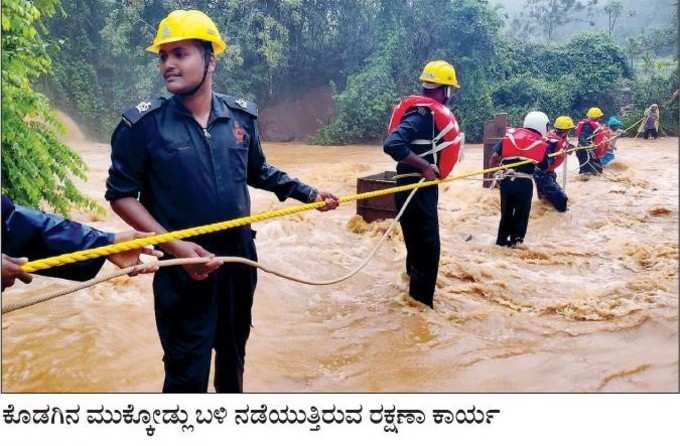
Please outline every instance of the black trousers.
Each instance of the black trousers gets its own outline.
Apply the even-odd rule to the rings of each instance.
[[[531,202],[533,195],[533,180],[526,178],[514,178],[511,177],[503,179],[500,184],[501,217],[498,230],[498,234],[496,243],[501,246],[511,246],[524,241],[527,230],[531,207]]]
[[[602,166],[599,160],[591,149],[590,153],[585,149],[575,150],[580,165],[579,170],[579,174],[594,174],[596,175],[602,172]]]
[[[553,205],[555,209],[561,212],[565,212],[567,209],[567,205],[568,197],[557,182],[557,176],[555,172],[545,172],[537,169],[534,173],[534,177],[539,198],[545,199]]]
[[[437,206],[438,202],[438,189],[435,185],[427,188],[419,189],[409,204],[400,221],[407,251],[406,268],[410,278],[409,293],[413,298],[433,308],[433,297],[437,278],[440,255],[440,243]],[[397,209],[401,208],[411,191],[395,193],[395,200]],[[407,184],[415,182],[410,178],[397,180],[397,184]]]
[[[655,128],[651,128],[649,129],[645,129],[644,138],[647,139],[651,138],[655,139],[658,137],[658,133],[656,129]]]
[[[246,343],[250,333],[252,318],[251,311],[257,279],[256,269],[242,264],[226,264],[202,281],[193,281],[181,266],[163,268],[156,273],[153,285],[154,290],[156,323],[164,354],[163,358],[165,373],[163,392],[176,393],[207,393],[212,350],[215,349],[215,371],[214,384],[217,392],[239,393],[243,391],[243,379]],[[197,242],[217,255],[232,255],[257,260],[252,231],[248,228],[244,231],[237,231],[217,246],[210,246]]]

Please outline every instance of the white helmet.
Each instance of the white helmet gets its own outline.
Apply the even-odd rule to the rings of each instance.
[[[537,111],[532,111],[526,115],[524,120],[523,127],[535,130],[539,132],[542,136],[546,136],[548,130],[549,118],[545,113]]]

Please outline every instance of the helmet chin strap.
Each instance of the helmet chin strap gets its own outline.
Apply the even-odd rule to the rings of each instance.
[[[448,105],[452,102],[454,94],[454,87],[450,86],[447,85],[444,90],[444,94],[445,96],[443,105]]]
[[[207,52],[204,55],[205,60],[204,69],[203,75],[201,81],[194,87],[187,91],[175,93],[179,96],[186,98],[193,96],[203,85],[207,76],[209,64],[209,58]]]

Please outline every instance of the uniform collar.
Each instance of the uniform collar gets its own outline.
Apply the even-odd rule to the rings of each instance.
[[[212,94],[211,109],[210,121],[223,118],[228,119],[232,118],[233,115],[230,109],[222,99],[218,95],[213,92]],[[193,114],[186,108],[181,100],[177,95],[173,95],[170,100],[174,111],[180,114],[193,118]]]
[[[212,104],[211,115],[213,119],[225,118],[228,119],[232,118],[233,115],[231,109],[227,105],[225,101],[213,92],[212,97]]]

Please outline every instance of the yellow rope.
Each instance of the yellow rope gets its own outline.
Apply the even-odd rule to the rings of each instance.
[[[195,264],[216,260],[220,260],[226,263],[242,263],[262,270],[288,280],[310,285],[329,285],[338,283],[352,277],[366,266],[395,226],[415,193],[417,186],[424,183],[423,177],[418,184],[408,185],[412,190],[402,208],[380,240],[374,247],[369,256],[351,271],[338,278],[322,280],[312,280],[296,277],[273,269],[249,259],[238,257],[192,258],[177,259],[153,262],[121,269],[86,282],[80,283],[65,289],[53,291],[45,295],[15,303],[3,303],[1,314],[5,314],[70,294],[116,277],[133,273],[143,267],[154,265],[161,267],[176,265]],[[502,170],[533,162],[531,159],[480,171],[482,173]],[[432,184],[460,179],[479,173],[470,173],[442,180],[430,182]],[[576,147],[563,152],[568,153],[578,150],[595,150],[595,145],[590,146]],[[352,198],[357,199],[368,194],[357,194],[352,196],[344,197],[344,201],[351,201]],[[635,124],[621,134],[609,139],[608,142],[622,135],[637,124]],[[562,154],[562,152],[547,155],[553,157]],[[307,206],[298,206],[294,208],[304,208]],[[391,190],[404,188],[400,186]]]
[[[372,259],[380,247],[387,239],[399,221],[416,192],[415,188],[408,196],[403,205],[382,237],[375,245],[368,256],[353,269],[341,276],[329,279],[317,280],[298,277],[276,270],[247,258],[230,256],[185,258],[149,262],[121,269],[116,271],[64,289],[53,291],[45,295],[18,302],[7,304],[3,302],[2,315],[60,297],[88,288],[117,277],[137,272],[144,268],[152,266],[163,267],[192,264],[197,264],[218,261],[225,263],[239,263],[260,269],[266,272],[288,280],[308,285],[323,286],[336,284],[351,278],[362,270]],[[424,181],[423,177],[420,182]]]
[[[141,248],[148,245],[154,245],[238,227],[275,218],[296,214],[323,207],[325,204],[324,200],[260,213],[196,227],[184,229],[94,248],[74,252],[28,262],[22,265],[22,271],[29,273],[86,260],[97,258],[130,250]],[[444,179],[427,181],[345,196],[339,198],[340,204],[363,200],[429,186],[446,183],[470,177],[512,168],[535,162],[531,160],[524,160],[518,162],[458,175],[451,176]],[[568,153],[578,150],[593,150],[596,145],[577,147],[564,152]],[[559,152],[548,156],[552,157],[562,154]],[[618,135],[608,141],[614,140],[619,137]],[[631,129],[631,125],[624,133]]]
[[[78,251],[28,262],[22,265],[22,270],[28,273],[58,266],[96,258],[143,247],[147,245],[153,245],[238,227],[270,219],[296,214],[323,207],[325,204],[324,200],[312,203],[303,204],[224,221],[165,233],[118,243],[110,245]],[[531,160],[527,160],[498,167],[451,177],[445,179],[428,181],[357,194],[350,195],[338,198],[341,204],[362,200],[433,185],[454,181],[459,179],[518,166],[532,162]]]

